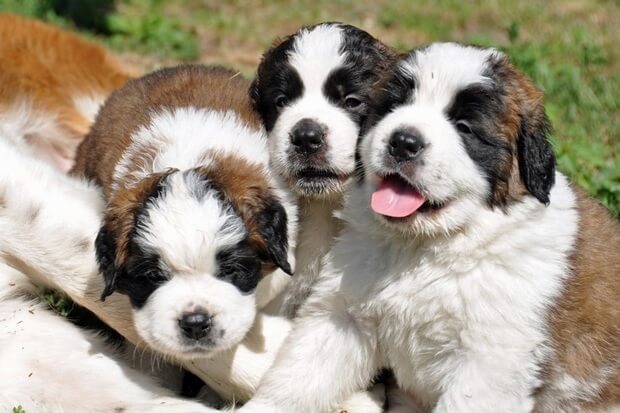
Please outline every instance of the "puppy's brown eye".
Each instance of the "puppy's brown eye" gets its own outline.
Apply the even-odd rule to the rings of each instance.
[[[280,95],[275,99],[275,103],[277,107],[281,108],[287,105],[289,101],[287,96],[285,95]]]
[[[472,128],[471,127],[468,122],[467,122],[463,120],[460,120],[456,122],[456,127],[459,132],[463,134],[469,135],[473,134]]]
[[[347,108],[354,109],[358,107],[362,104],[362,102],[357,96],[353,95],[348,95],[345,99],[345,104]]]

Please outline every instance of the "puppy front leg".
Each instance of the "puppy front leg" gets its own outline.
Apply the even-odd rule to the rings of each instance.
[[[296,321],[291,333],[284,343],[272,368],[268,370],[259,387],[256,396],[241,409],[239,413],[286,413],[290,412],[303,413],[331,413],[339,403],[355,392],[365,388],[369,384],[376,369],[376,339],[368,322],[355,317],[341,303],[341,298],[336,296],[323,301]]]
[[[433,413],[495,413],[499,412],[522,413],[530,413],[533,408],[533,399],[531,395],[534,389],[534,369],[527,369],[527,361],[520,362],[511,357],[509,352],[494,352],[496,356],[465,354],[455,371],[449,373],[445,391],[434,408]]]

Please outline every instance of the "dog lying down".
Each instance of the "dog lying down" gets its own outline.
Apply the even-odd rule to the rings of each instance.
[[[234,347],[247,334],[256,316],[256,288],[262,277],[278,267],[291,275],[287,241],[294,237],[296,208],[269,172],[265,135],[247,97],[248,82],[231,70],[198,66],[182,66],[161,70],[129,82],[107,100],[78,152],[74,174],[89,179],[101,188],[106,202],[103,224],[96,240],[97,259],[106,284],[103,299],[116,291],[128,295],[132,305],[134,323],[141,338],[154,350],[177,358],[196,358]]]

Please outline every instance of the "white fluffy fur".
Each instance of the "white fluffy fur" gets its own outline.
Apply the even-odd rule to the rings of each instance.
[[[132,142],[115,169],[114,180],[115,184],[122,182],[129,184],[135,183],[154,171],[161,171],[172,167],[184,170],[201,165],[208,166],[211,159],[203,157],[206,151],[213,150],[229,155],[240,156],[260,165],[268,166],[268,155],[264,132],[248,127],[242,119],[232,111],[223,112],[189,107],[182,107],[151,114],[150,123],[139,128],[132,136]],[[129,173],[128,166],[136,164],[135,160],[144,157],[149,152],[144,150],[154,146],[158,149],[154,160],[145,164],[145,169]]]
[[[327,258],[319,281],[301,312],[272,369],[267,373],[256,395],[240,412],[328,412],[337,401],[366,386],[378,367],[392,367],[401,388],[412,393],[424,411],[436,413],[502,412],[527,413],[533,409],[533,391],[539,383],[537,367],[546,354],[546,308],[556,299],[569,272],[568,258],[575,241],[578,219],[574,195],[564,176],[558,173],[547,208],[533,197],[527,197],[504,210],[489,208],[486,203],[490,188],[476,164],[470,160],[443,112],[457,89],[469,83],[481,81],[486,53],[449,44],[433,46],[419,53],[415,62],[405,62],[405,68],[431,84],[421,87],[414,99],[387,116],[365,137],[361,151],[366,179],[350,193],[342,217],[347,226]],[[377,189],[378,175],[396,172],[416,184],[427,199],[452,202],[439,211],[421,212],[405,220],[389,221],[370,210],[370,195]],[[413,170],[394,171],[384,164],[387,137],[396,127],[415,126],[429,142],[423,163]]]
[[[563,177],[558,175],[550,206],[546,209],[533,199],[512,208],[506,216],[500,211],[482,211],[467,230],[459,235],[432,240],[403,238],[396,232],[385,238],[387,229],[374,221],[362,190],[351,197],[351,214],[346,216],[349,225],[329,256],[320,281],[271,371],[266,376],[256,396],[241,412],[266,411],[327,412],[334,402],[365,386],[376,369],[385,365],[392,367],[401,386],[412,392],[427,406],[436,405],[434,412],[528,412],[533,408],[531,390],[537,384],[536,369],[537,357],[544,357],[544,308],[560,291],[567,267],[567,255],[574,241],[577,223],[573,195]],[[301,381],[305,390],[302,394],[286,390],[285,382]],[[314,359],[315,363],[308,365],[307,359]]]
[[[72,99],[75,109],[85,118],[93,122],[99,110],[104,103],[106,98],[106,96],[94,93],[90,94],[74,95]]]
[[[0,108],[0,138],[10,141],[24,151],[48,161],[63,171],[68,171],[73,164],[72,153],[76,144],[76,136],[67,137],[67,131],[60,126],[57,120],[57,114],[36,109],[29,99],[25,98],[15,102],[10,106]]]

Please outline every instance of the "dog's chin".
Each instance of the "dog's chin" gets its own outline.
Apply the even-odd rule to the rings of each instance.
[[[159,353],[179,359],[193,359],[207,357],[219,351],[224,350],[225,349],[215,343],[208,341],[196,343],[187,343],[180,339],[165,339],[142,335],[144,342],[151,348]]]
[[[352,173],[335,172],[326,169],[310,168],[300,170],[290,173],[289,178],[289,182],[292,188],[299,196],[315,199],[329,199],[341,196],[345,191],[351,180]]]

